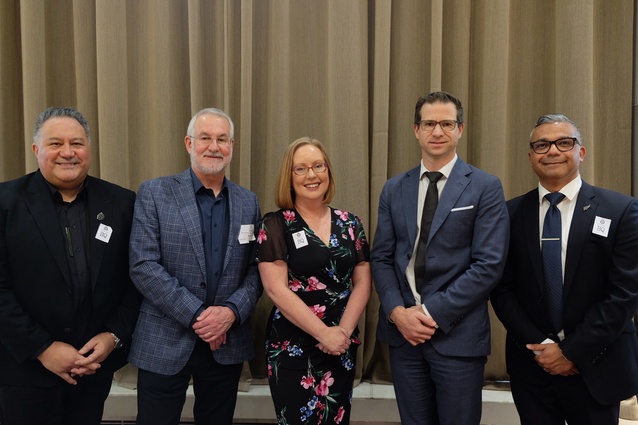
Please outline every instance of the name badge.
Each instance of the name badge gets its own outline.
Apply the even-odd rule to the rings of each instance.
[[[104,224],[100,224],[98,228],[98,230],[95,236],[96,239],[102,241],[106,243],[108,243],[112,234],[113,230],[111,227]]]
[[[241,225],[238,240],[240,244],[246,244],[250,242],[255,240],[254,229],[254,224],[243,224],[245,225]]]
[[[297,248],[298,249],[308,245],[308,242],[306,236],[305,231],[300,231],[292,234],[296,249]]]
[[[592,233],[605,237],[607,237],[610,228],[611,220],[607,218],[599,217],[601,216],[596,216],[593,224]]]

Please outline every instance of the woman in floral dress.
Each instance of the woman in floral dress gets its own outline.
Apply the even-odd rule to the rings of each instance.
[[[355,214],[328,207],[336,189],[328,158],[323,146],[317,139],[301,138],[292,143],[285,152],[277,180],[276,203],[280,210],[266,214],[258,233],[258,256],[260,274],[266,292],[275,304],[269,319],[266,334],[266,355],[270,388],[279,424],[349,424],[356,355],[359,344],[357,323],[366,306],[371,290],[371,275],[369,265],[369,245],[360,219]]]

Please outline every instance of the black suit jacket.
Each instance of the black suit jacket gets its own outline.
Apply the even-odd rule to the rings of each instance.
[[[50,192],[41,172],[37,171],[17,179],[0,185],[0,385],[46,386],[61,382],[61,378],[46,370],[35,357],[42,348],[52,341],[63,341],[80,349],[92,336],[105,331],[113,332],[125,342],[124,348],[114,351],[103,363],[98,373],[111,373],[125,364],[131,337],[139,309],[140,297],[129,278],[128,267],[128,246],[135,196],[134,192],[96,178],[88,177],[87,187],[92,308],[92,315],[87,327],[87,337],[74,339],[74,321],[70,271],[66,256],[66,247]],[[95,238],[100,223],[109,226],[114,230],[107,244]]]
[[[591,393],[602,404],[612,404],[638,393],[638,342],[632,318],[638,307],[638,201],[626,195],[592,186],[583,182],[576,203],[569,234],[565,265],[564,292],[564,323],[565,339],[559,344],[563,354],[576,365]],[[502,281],[492,293],[492,302],[496,313],[507,329],[506,356],[508,372],[511,376],[531,382],[542,383],[551,378],[535,362],[533,353],[524,347],[526,343],[539,343],[548,338],[550,327],[544,304],[543,277],[539,235],[538,190],[533,190],[508,202],[511,226],[510,250]],[[607,237],[593,233],[594,224],[602,218],[611,220]]]

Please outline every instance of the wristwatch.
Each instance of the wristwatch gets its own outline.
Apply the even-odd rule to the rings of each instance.
[[[113,337],[114,341],[114,349],[117,349],[122,347],[123,345],[123,343],[120,338],[116,335],[114,333],[110,332],[110,335]]]

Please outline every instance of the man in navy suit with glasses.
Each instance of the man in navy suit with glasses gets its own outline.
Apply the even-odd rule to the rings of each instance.
[[[507,331],[506,359],[513,397],[523,425],[583,424],[600,425],[618,424],[619,402],[638,393],[638,342],[632,318],[638,307],[638,201],[632,197],[590,185],[580,178],[579,167],[587,153],[576,125],[564,115],[553,114],[539,117],[530,136],[529,162],[540,181],[537,188],[508,202],[511,227],[509,255],[502,280],[492,293],[492,305]]]
[[[462,103],[446,92],[433,92],[417,100],[413,130],[421,150],[421,160],[418,166],[387,181],[380,196],[378,222],[371,253],[371,264],[375,286],[381,302],[377,332],[379,340],[389,344],[391,370],[402,424],[478,425],[481,417],[481,400],[485,362],[490,351],[490,326],[487,303],[490,292],[500,279],[506,255],[509,227],[503,192],[499,179],[464,162],[457,156],[456,149],[465,128]]]

